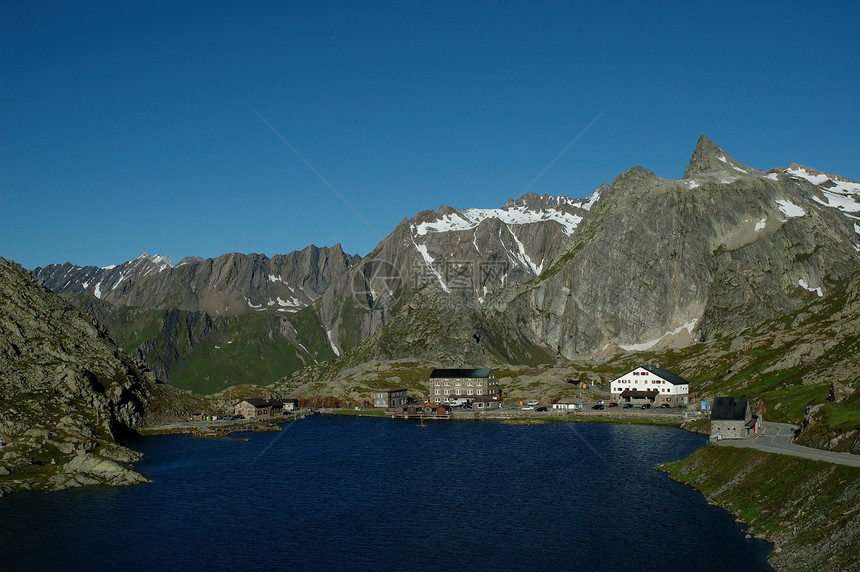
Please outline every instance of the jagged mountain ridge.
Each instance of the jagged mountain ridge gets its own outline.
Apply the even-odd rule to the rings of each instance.
[[[605,349],[648,349],[659,343],[683,346],[716,336],[723,336],[792,310],[814,296],[824,296],[833,289],[842,289],[860,270],[860,233],[843,209],[825,201],[824,190],[793,174],[760,171],[741,164],[703,135],[681,180],[663,180],[640,166],[619,176],[567,243],[565,252],[536,280],[523,287],[501,291],[487,303],[489,313],[522,327],[534,342],[543,342],[567,358],[588,356]],[[850,201],[860,206],[860,192],[843,197],[843,207]]]
[[[572,234],[605,189],[601,187],[586,199],[530,194],[508,201],[499,209],[455,209],[444,205],[437,211],[422,211],[411,219],[405,219],[359,264],[339,279],[314,305],[333,346],[340,352],[355,346],[388,322],[417,290],[429,288],[445,293],[460,307],[480,306],[490,292],[505,285],[529,280],[539,275],[567,238]]]
[[[352,322],[353,347],[372,335],[372,348],[363,343],[359,351],[368,359],[417,358],[435,362],[434,356],[462,356],[463,364],[439,363],[445,367],[512,360],[527,363],[535,359],[589,359],[602,352],[636,351],[685,346],[727,335],[791,311],[812,300],[842,289],[860,270],[860,230],[851,213],[860,208],[860,190],[843,177],[838,191],[827,181],[807,181],[796,168],[761,171],[742,164],[703,135],[681,180],[661,179],[643,167],[634,167],[594,194],[575,229],[559,243],[553,257],[546,257],[541,274],[495,288],[481,301],[473,288],[467,296],[445,289],[434,272],[416,290],[401,289],[394,303],[366,313],[376,322]],[[364,262],[377,258],[403,269],[410,250],[420,250],[413,240],[416,228],[425,223],[423,215],[402,223]],[[315,304],[325,320],[327,297],[347,301],[334,287]],[[437,323],[453,307],[470,319],[448,320],[448,332]],[[443,211],[430,218],[433,225],[450,225],[451,214]],[[432,258],[434,263],[449,264],[455,257]],[[351,315],[337,308],[326,317]],[[808,170],[809,177],[821,177]]]
[[[408,327],[398,326],[398,340],[381,339],[375,354],[381,359],[420,350],[423,355],[457,355],[456,341],[482,339],[493,348],[460,347],[464,359],[537,359],[542,356],[587,358],[598,352],[625,351],[684,345],[721,336],[793,309],[805,301],[839,288],[856,272],[859,229],[855,213],[860,209],[860,187],[853,181],[796,165],[767,172],[745,166],[703,135],[681,180],[661,179],[643,167],[635,167],[599,189],[588,199],[527,195],[498,209],[453,209],[446,206],[405,219],[369,255],[343,272],[302,314],[302,322],[335,353],[342,353],[374,335],[401,312],[409,308]],[[458,333],[418,344],[422,311],[442,315],[451,310],[471,316],[472,328],[456,319]],[[255,298],[233,296],[231,303],[250,313],[265,310]],[[423,297],[416,306],[411,301],[418,293]]]
[[[269,258],[265,255],[232,253],[209,259],[187,257],[175,265],[165,256],[144,254],[135,260],[104,268],[75,266],[69,263],[36,268],[32,273],[55,293],[86,293],[116,305],[161,310],[174,309],[205,312],[211,315],[238,315],[271,309],[288,313],[296,312],[308,306],[324,292],[328,286],[357,262],[361,257],[345,254],[339,244],[330,248],[311,245],[302,250]]]
[[[147,364],[159,377],[184,388],[204,393],[218,391],[229,385],[250,382],[267,384],[290,372],[334,355],[309,306],[335,280],[358,261],[360,257],[345,254],[340,246],[319,248],[312,245],[302,250],[270,258],[260,255],[226,254],[213,259],[187,258],[175,265],[166,257],[145,254],[133,261],[105,268],[73,266],[69,263],[38,268],[33,273],[38,279],[107,326],[112,336],[128,352]]]

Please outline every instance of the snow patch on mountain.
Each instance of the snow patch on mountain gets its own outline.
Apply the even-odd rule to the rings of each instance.
[[[695,318],[672,331],[668,331],[658,338],[642,343],[626,345],[619,344],[619,346],[626,351],[646,351],[652,348],[665,339],[665,338],[677,335],[686,329],[690,336],[699,318]]]
[[[601,188],[597,188],[586,200],[587,201],[578,206],[587,211],[590,211],[591,207],[600,199],[601,193]],[[578,203],[569,203],[575,205]]]
[[[427,267],[437,278],[441,287],[446,293],[450,293],[450,292],[442,277],[441,273],[434,267],[435,260],[429,253],[426,245],[416,243],[413,239],[413,244],[421,255]]]
[[[415,236],[423,236],[432,232],[464,231],[473,229],[486,219],[495,218],[508,225],[516,225],[543,222],[550,220],[562,225],[564,233],[568,236],[572,234],[582,220],[581,216],[553,208],[545,208],[538,210],[534,210],[527,206],[518,204],[497,209],[487,209],[471,208],[446,214],[434,221],[423,222],[412,227]],[[578,201],[564,197],[558,197],[562,199],[567,199],[567,204],[589,209],[600,198],[596,191],[586,202]]]
[[[539,276],[543,268],[543,264],[535,264],[528,255],[523,244],[510,227],[506,225],[505,227],[508,231],[514,242],[517,247],[517,252],[513,253],[507,251],[509,256],[514,260],[527,267],[533,272],[535,276]]]
[[[779,205],[780,210],[787,218],[803,217],[806,213],[802,208],[787,200],[782,199],[775,202]]]
[[[798,284],[803,288],[808,291],[817,293],[818,296],[821,297],[823,296],[823,292],[821,287],[812,287],[802,278],[798,280]]]
[[[335,344],[332,339],[331,331],[330,330],[326,330],[326,332],[327,338],[332,349],[335,355],[339,357],[341,355],[339,350]]]
[[[163,255],[157,254],[151,257],[148,253],[144,252],[135,260],[147,260],[153,263],[156,267],[159,272],[164,270],[175,266],[169,257]]]
[[[814,196],[813,200],[822,205],[839,209],[844,212],[860,212],[860,182],[845,178],[820,172],[795,164],[784,171],[791,176],[805,180],[819,187],[824,199]]]

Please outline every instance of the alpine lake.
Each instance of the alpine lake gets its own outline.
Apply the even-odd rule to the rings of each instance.
[[[137,437],[125,444],[145,454],[136,466],[154,482],[130,487],[92,487],[48,493],[19,493],[0,499],[0,570],[207,570],[222,569],[395,570],[427,568],[433,570],[772,570],[766,559],[772,545],[749,537],[732,514],[710,505],[698,491],[673,481],[657,465],[683,458],[706,443],[707,437],[661,426],[569,422],[522,426],[492,421],[417,421],[347,416],[318,415],[282,424],[282,431],[238,433],[217,440],[178,435]]]

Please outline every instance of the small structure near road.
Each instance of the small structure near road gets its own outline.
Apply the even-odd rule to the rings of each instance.
[[[478,395],[471,398],[470,406],[474,409],[484,410],[489,409],[496,409],[501,408],[502,404],[499,394],[494,394],[492,395]]]
[[[551,405],[553,410],[574,411],[578,409],[582,399],[576,398],[572,398],[566,397],[560,399]]]
[[[735,397],[727,396],[725,397],[716,397],[711,406],[711,427],[710,434],[712,440],[719,439],[742,439],[759,432],[761,427],[761,421],[760,416],[752,414],[749,403],[749,399],[745,396]]]

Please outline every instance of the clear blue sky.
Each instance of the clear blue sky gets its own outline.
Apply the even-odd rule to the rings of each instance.
[[[442,205],[495,208],[526,191],[582,197],[634,165],[643,165],[664,178],[680,178],[700,134],[706,134],[740,161],[762,170],[797,162],[860,180],[860,9],[856,2],[704,3],[518,2],[250,2],[53,2],[0,0],[0,254],[29,268],[63,262],[103,266],[135,258],[144,251],[180,258],[237,252],[286,253],[306,246],[342,244],[346,251],[365,255],[405,217]],[[535,183],[531,183],[579,135],[575,143]]]

